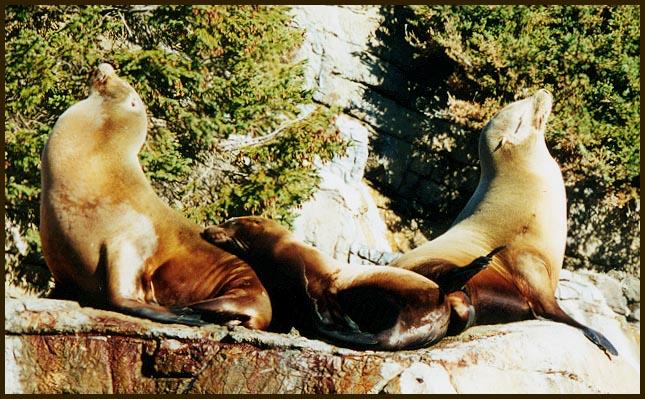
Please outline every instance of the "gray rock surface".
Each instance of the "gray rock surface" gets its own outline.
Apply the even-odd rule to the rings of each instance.
[[[640,199],[634,204],[628,204],[621,208],[610,209],[603,205],[602,201],[594,197],[594,192],[588,189],[569,198],[569,232],[567,242],[567,253],[570,265],[605,270],[616,269],[627,272],[636,277],[640,277]]]
[[[346,115],[340,115],[336,120],[336,124],[342,134],[351,144],[345,156],[335,158],[332,162],[318,166],[321,182],[313,198],[302,205],[294,222],[294,233],[296,237],[313,245],[337,259],[348,262],[365,263],[361,258],[353,255],[349,248],[358,244],[383,251],[392,251],[386,237],[386,227],[379,214],[375,203],[363,179],[363,174],[368,154],[368,132],[357,120]]]
[[[627,276],[622,280],[623,286],[623,292],[626,298],[630,302],[640,302],[640,280],[632,276]]]
[[[623,293],[623,288],[620,281],[608,275],[585,270],[581,270],[571,274],[586,278],[592,282],[594,286],[598,288],[606,301],[608,306],[615,312],[622,315],[627,316],[629,315],[629,309],[627,305],[627,299]]]

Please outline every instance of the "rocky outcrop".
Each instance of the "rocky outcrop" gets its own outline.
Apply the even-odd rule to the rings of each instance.
[[[433,347],[421,350],[394,352],[353,351],[293,334],[286,335],[217,326],[195,327],[161,324],[112,312],[80,307],[74,302],[32,298],[20,299],[5,298],[5,393],[391,393],[636,393],[640,391],[639,366],[632,358],[638,359],[638,335],[617,340],[612,329],[601,328],[619,348],[622,356],[610,358],[587,340],[575,328],[547,321],[531,321],[495,326],[477,326],[458,336],[445,339]]]
[[[306,82],[316,101],[323,104],[340,106],[345,114],[351,116],[368,131],[370,151],[365,175],[376,188],[391,198],[391,207],[406,218],[414,217],[423,220],[418,226],[426,237],[434,237],[444,231],[474,191],[478,181],[477,134],[460,128],[441,117],[441,110],[447,106],[451,68],[450,60],[438,54],[432,59],[423,59],[405,39],[409,9],[404,6],[320,6],[293,6],[292,11],[295,25],[305,30],[304,42],[297,57],[306,61]],[[567,266],[602,270],[619,269],[640,277],[640,229],[639,202],[627,204],[621,208],[605,205],[590,188],[569,188],[569,239],[567,245]]]
[[[640,325],[640,288],[639,279],[628,275],[621,280],[609,274],[601,273],[589,270],[578,270],[574,272],[563,270],[560,277],[560,283],[558,291],[558,298],[562,301],[573,299],[577,301],[582,300],[590,306],[598,306],[591,313],[601,313],[607,316],[614,313]],[[571,314],[580,312],[574,309]]]
[[[603,204],[603,201],[596,196],[593,190],[587,188],[581,192],[574,192],[569,199],[569,225],[567,241],[567,263],[573,267],[584,267],[607,271],[613,269],[626,272],[633,276],[640,277],[640,200],[627,203],[621,208],[611,208]]]
[[[353,246],[360,245],[383,251],[392,251],[386,238],[387,229],[370,194],[369,189],[363,180],[363,176],[368,154],[368,132],[357,120],[346,115],[339,115],[335,122],[340,132],[350,144],[347,153],[342,157],[338,157],[328,163],[318,165],[318,170],[321,180],[314,197],[302,205],[294,222],[294,233],[296,237],[317,247],[337,259],[349,262],[364,263],[350,250]]]

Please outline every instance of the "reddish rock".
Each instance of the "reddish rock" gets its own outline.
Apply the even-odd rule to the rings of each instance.
[[[377,393],[494,393],[498,392],[587,393],[603,393],[636,392],[640,390],[638,358],[628,351],[634,344],[639,350],[639,340],[624,336],[624,340],[615,342],[622,356],[610,359],[577,330],[565,325],[543,321],[531,321],[495,326],[475,326],[459,336],[447,338],[431,348],[413,351],[390,352],[354,351],[297,336],[254,331],[239,327],[229,329],[220,326],[194,327],[178,325],[165,325],[112,312],[80,307],[74,302],[27,298],[19,299],[5,298],[5,393]]]

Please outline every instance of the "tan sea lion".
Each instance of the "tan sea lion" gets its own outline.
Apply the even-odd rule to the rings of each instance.
[[[436,275],[439,281],[448,283],[440,285],[416,273],[384,266],[341,265],[315,248],[295,239],[290,232],[275,221],[259,217],[243,217],[232,219],[220,225],[208,227],[203,234],[205,239],[245,259],[254,269],[269,292],[274,310],[274,318],[270,329],[285,331],[294,326],[306,333],[320,334],[330,339],[357,347],[386,350],[394,350],[427,346],[439,340],[446,334],[450,318],[450,307],[445,294],[459,289],[470,278],[485,267],[494,253],[476,259],[464,267],[448,267]]]
[[[237,257],[203,240],[200,235],[203,229],[172,209],[156,195],[141,168],[137,155],[146,138],[147,120],[145,106],[137,93],[128,83],[117,76],[110,64],[100,64],[93,77],[89,96],[66,110],[57,120],[42,155],[42,186],[40,232],[44,257],[54,277],[57,292],[69,297],[72,292],[82,301],[112,308],[122,312],[163,322],[202,324],[206,322],[240,324],[261,330],[267,327],[271,319],[270,301],[266,291],[249,265]]]
[[[560,168],[547,149],[544,136],[546,122],[552,107],[552,96],[547,90],[539,90],[533,96],[510,104],[495,115],[482,130],[479,143],[481,174],[479,183],[474,194],[448,230],[440,236],[405,254],[391,264],[432,278],[435,268],[445,263],[462,264],[478,254],[487,252],[501,245],[506,245],[506,250],[492,261],[490,266],[467,283],[464,292],[450,298],[462,320],[462,329],[473,323],[492,324],[540,317],[568,324],[582,330],[586,337],[602,349],[616,356],[617,351],[602,334],[577,322],[563,311],[556,301],[555,293],[564,256],[567,231],[566,200],[565,188]],[[474,320],[468,321],[467,307],[474,309]]]

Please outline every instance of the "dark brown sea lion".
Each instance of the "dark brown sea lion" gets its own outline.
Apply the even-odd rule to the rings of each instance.
[[[259,217],[243,217],[232,219],[218,226],[207,227],[202,236],[207,240],[245,259],[254,269],[269,292],[274,310],[274,319],[270,329],[285,331],[294,326],[304,332],[316,334],[353,346],[374,349],[393,350],[426,346],[438,341],[446,334],[450,318],[450,307],[444,294],[457,290],[490,262],[490,257],[479,257],[465,267],[446,267],[435,275],[444,284],[438,284],[420,275],[400,269],[382,266],[341,265],[315,248],[295,239],[290,232],[275,221]]]
[[[100,64],[93,77],[89,96],[66,110],[58,119],[42,154],[42,187],[40,232],[45,259],[54,277],[58,291],[90,303],[106,306],[126,313],[159,321],[201,325],[205,320],[220,323],[240,323],[251,328],[265,329],[271,321],[271,307],[267,293],[254,272],[243,260],[203,240],[200,235],[203,229],[172,209],[156,195],[141,168],[137,155],[146,138],[147,121],[145,105],[132,87],[117,76],[110,64]]]
[[[463,310],[469,306],[474,307],[476,324],[500,323],[540,317],[564,323],[580,329],[588,339],[607,352],[617,355],[616,349],[602,334],[574,320],[561,309],[556,300],[555,293],[564,256],[567,231],[566,200],[565,188],[560,168],[547,149],[544,137],[546,122],[551,110],[552,96],[547,90],[540,90],[530,97],[507,106],[494,116],[483,129],[479,143],[481,174],[479,184],[474,194],[447,232],[396,259],[392,265],[432,277],[434,269],[447,262],[451,264],[463,264],[473,257],[502,245],[508,247],[487,268],[467,283],[464,292],[450,298],[455,306],[462,309],[462,324],[464,328],[473,323],[466,322]]]

